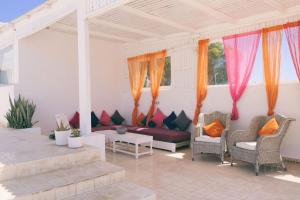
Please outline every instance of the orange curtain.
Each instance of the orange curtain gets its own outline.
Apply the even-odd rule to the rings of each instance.
[[[133,57],[128,59],[129,81],[130,80],[131,91],[134,101],[134,108],[132,114],[132,123],[133,125],[137,125],[138,108],[139,104],[138,104],[142,93],[142,89],[143,89],[147,73],[148,60],[148,56],[147,55],[143,55],[141,56]]]
[[[206,97],[207,93],[208,70],[208,49],[209,39],[205,39],[207,40],[200,40],[198,43],[198,57],[197,76],[197,83],[196,81],[197,87],[197,92],[196,107],[193,122],[193,124],[197,124],[198,120],[198,117],[200,113],[203,102]]]
[[[263,53],[264,72],[266,92],[267,93],[268,107],[268,115],[270,115],[274,114],[274,107],[275,109],[278,94],[278,90],[280,75],[281,50],[282,42],[282,33],[283,25],[272,27],[263,29],[262,37]]]
[[[161,51],[149,54],[150,64],[149,68],[150,76],[150,81],[152,97],[152,102],[148,112],[147,119],[147,126],[149,122],[150,121],[155,110],[155,107],[157,103],[157,98],[158,98],[161,81],[164,73],[165,60],[167,52],[168,51],[164,50],[162,51]]]

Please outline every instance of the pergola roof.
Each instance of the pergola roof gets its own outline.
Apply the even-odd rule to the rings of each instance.
[[[228,31],[229,35],[234,30],[233,32],[245,31],[273,25],[277,23],[283,23],[300,19],[300,0],[134,0],[105,12],[100,12],[89,18],[90,22],[91,34],[95,36],[125,42],[132,42],[145,40],[153,38],[158,39],[164,38],[172,35],[183,34],[195,35],[205,37],[214,37],[210,35],[220,32]],[[71,30],[76,31],[76,19],[75,14],[65,18],[53,26],[57,30]],[[238,29],[247,29],[245,30],[236,30]],[[227,33],[219,33],[223,35]]]
[[[87,0],[89,6],[86,11],[88,19],[90,23],[90,32],[92,36],[98,37],[124,43],[133,42],[137,42],[152,39],[161,39],[179,35],[186,35],[199,38],[215,38],[235,33],[244,32],[297,20],[300,20],[300,0],[107,0],[103,1],[99,0]],[[18,28],[20,23],[22,27],[31,26],[34,30],[33,24],[39,26],[36,30],[47,27],[56,31],[60,31],[73,33],[77,33],[77,21],[74,4],[76,5],[75,1],[65,0],[48,0],[44,4],[21,17],[1,27],[0,28],[0,34],[14,27]],[[71,12],[64,12],[69,15],[62,18],[57,10],[53,19],[57,21],[56,23],[48,21],[46,25],[40,26],[40,21],[45,21],[50,13],[51,9],[56,7],[66,11],[65,7],[72,7]],[[34,18],[31,23],[29,19]],[[98,9],[96,5],[100,5]]]

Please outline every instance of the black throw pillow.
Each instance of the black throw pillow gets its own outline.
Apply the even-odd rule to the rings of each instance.
[[[170,114],[170,115],[163,120],[164,125],[168,127],[170,129],[175,129],[176,127],[175,123],[174,125],[174,120],[178,119],[177,118],[177,117],[174,111]]]
[[[144,128],[146,125],[147,121],[147,117],[146,115],[142,121],[141,120],[141,124]]]
[[[148,124],[149,128],[155,128],[156,127],[156,123],[151,120]],[[147,116],[145,116],[143,120],[141,122],[142,126],[145,127],[146,127],[147,120]]]
[[[98,125],[100,121],[99,120],[95,113],[92,111],[91,114],[91,124],[92,128],[94,128]]]
[[[157,126],[156,123],[151,120],[148,124],[149,128],[155,128]]]
[[[112,122],[116,125],[121,125],[124,121],[125,120],[120,114],[118,111],[117,109],[111,117]]]
[[[178,116],[176,120],[175,119],[174,123],[179,130],[182,131],[186,131],[189,127],[191,123],[191,119],[189,119],[186,115],[184,111],[181,111],[181,112]]]

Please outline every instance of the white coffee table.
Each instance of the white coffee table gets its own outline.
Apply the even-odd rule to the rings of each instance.
[[[119,134],[114,130],[107,130],[103,131],[97,131],[97,133],[105,134],[107,143],[106,148],[111,150],[114,152],[120,152],[131,155],[135,156],[137,160],[139,156],[148,154],[152,155],[153,153],[153,148],[152,150],[153,142],[153,136],[149,136],[140,134],[136,134],[127,132],[124,134]],[[111,145],[112,142],[112,147]]]

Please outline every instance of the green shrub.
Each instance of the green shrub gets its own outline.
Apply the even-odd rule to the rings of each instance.
[[[8,127],[18,129],[32,128],[37,122],[32,122],[32,120],[36,107],[36,105],[23,97],[19,95],[17,99],[13,99],[15,100],[13,102],[10,96],[9,98],[10,106],[10,110],[6,113],[5,118],[7,119],[8,123]]]

